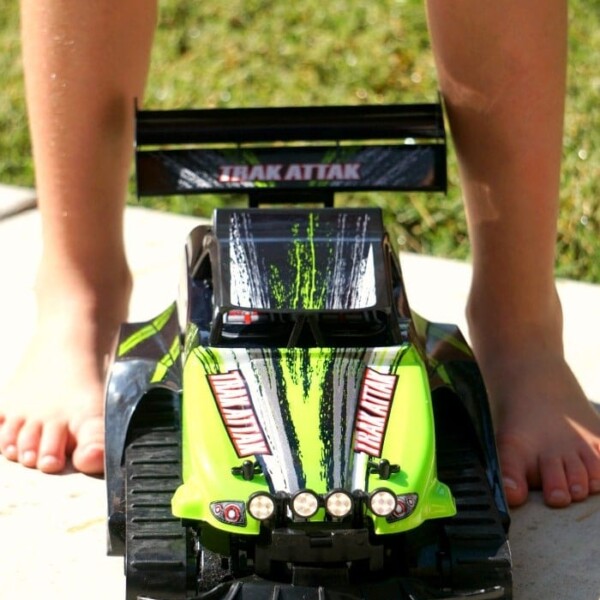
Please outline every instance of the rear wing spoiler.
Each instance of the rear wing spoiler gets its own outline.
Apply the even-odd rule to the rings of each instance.
[[[408,105],[345,106],[147,111],[136,111],[136,171],[138,196],[158,196],[178,194],[235,193],[258,195],[267,202],[272,197],[293,195],[295,202],[304,195],[308,201],[319,193],[332,194],[336,191],[415,190],[446,191],[446,151],[443,112],[440,104],[406,104]]]

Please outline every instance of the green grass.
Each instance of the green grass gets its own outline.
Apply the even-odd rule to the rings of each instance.
[[[437,84],[421,0],[355,0],[320,3],[315,0],[289,4],[266,0],[234,0],[230,2],[163,0],[146,99],[148,107],[161,108],[375,103],[425,101],[436,98]],[[571,1],[570,61],[557,267],[558,276],[600,282],[600,101],[600,0]],[[454,156],[450,148],[450,182],[448,196],[414,194],[396,195],[347,196],[342,199],[348,204],[375,203],[384,209],[389,226],[402,249],[456,258],[468,257],[469,249]],[[18,3],[9,3],[0,14],[0,71],[3,85],[0,94],[0,182],[33,186],[33,172],[24,108],[18,29]],[[219,201],[179,198],[144,202],[158,208],[193,214],[205,214]]]

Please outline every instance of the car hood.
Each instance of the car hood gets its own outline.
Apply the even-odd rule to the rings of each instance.
[[[313,489],[319,493],[338,488],[367,490],[368,464],[374,460],[384,459],[422,468],[423,455],[432,452],[426,440],[431,434],[431,406],[422,365],[414,349],[405,346],[376,349],[331,349],[327,348],[253,349],[196,348],[188,357],[184,370],[184,480],[200,469],[212,480],[220,480],[231,472],[231,468],[248,460],[257,462],[271,492]],[[420,430],[425,436],[419,445],[414,438]]]

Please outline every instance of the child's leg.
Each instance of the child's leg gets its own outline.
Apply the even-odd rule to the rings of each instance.
[[[43,254],[37,280],[38,319],[36,333],[18,373],[0,400],[0,450],[5,457],[48,472],[61,471],[70,452],[76,468],[85,472],[102,472],[104,439],[103,414],[105,367],[120,322],[125,319],[132,280],[126,262],[122,233],[124,198],[131,159],[134,97],[142,97],[156,15],[154,3],[149,0],[121,0],[113,2],[83,2],[79,0],[22,0],[22,35],[27,97],[33,144],[43,236]]]
[[[542,487],[547,505],[564,506],[600,490],[600,423],[564,359],[562,343],[562,314],[553,279],[565,86],[567,10],[565,0],[501,0],[494,2],[429,0],[428,7],[433,44],[458,156],[472,242],[474,275],[468,310],[472,341],[495,409],[498,443],[509,503],[516,506],[526,500],[528,487]]]

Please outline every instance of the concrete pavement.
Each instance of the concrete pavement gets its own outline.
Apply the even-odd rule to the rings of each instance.
[[[74,473],[48,477],[0,459],[0,598],[27,600],[31,598],[105,600],[124,598],[122,559],[105,557],[105,505],[103,480]],[[514,511],[511,540],[514,562],[515,596],[516,600],[600,600],[600,570],[597,565],[600,542],[600,495],[564,510],[554,511],[543,506],[539,494],[534,493],[526,506]],[[14,368],[32,330],[35,310],[32,292],[35,268],[41,252],[39,215],[36,210],[16,211],[0,221],[0,279],[2,286],[0,320],[0,382],[4,382]],[[155,315],[173,299],[176,292],[183,242],[195,219],[136,208],[126,210],[127,248],[136,281],[131,309],[131,320],[145,319]],[[402,260],[410,300],[415,308],[431,320],[457,322],[464,327],[463,309],[470,278],[470,266],[465,263],[404,254]],[[589,397],[600,402],[600,287],[562,281],[559,287],[565,311],[565,341],[569,358]],[[0,209],[9,203],[0,190]]]

